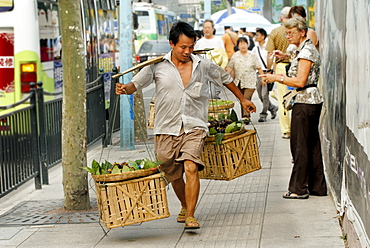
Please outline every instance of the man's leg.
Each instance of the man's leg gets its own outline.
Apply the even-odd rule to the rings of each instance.
[[[183,209],[187,209],[185,194],[185,183],[183,179],[184,178],[180,178],[176,180],[175,180],[171,183],[173,188],[176,195],[180,201],[181,205]]]
[[[184,163],[186,179],[185,190],[185,195],[187,210],[187,217],[194,217],[195,208],[197,203],[198,198],[200,189],[200,182],[198,174],[198,165],[193,162],[194,161],[186,160]]]
[[[266,120],[268,107],[268,103],[265,102],[265,98],[264,94],[265,94],[264,88],[268,89],[267,88],[267,86],[263,86],[261,82],[261,78],[257,78],[257,83],[256,88],[258,95],[259,99],[260,99],[263,106],[262,111],[260,113],[259,117],[260,117],[258,121],[261,122],[267,121]]]
[[[184,163],[185,174],[186,178],[186,184],[183,179],[184,178],[180,178],[172,182],[172,186],[174,190],[176,195],[180,201],[183,209],[187,209],[186,217],[194,217],[195,209],[197,202],[200,190],[200,183],[198,173],[198,165],[192,161],[186,160]],[[192,222],[187,225],[195,227],[200,225],[199,223]]]

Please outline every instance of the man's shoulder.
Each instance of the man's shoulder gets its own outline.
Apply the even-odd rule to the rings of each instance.
[[[270,34],[269,36],[273,36],[279,34],[277,33],[285,32],[285,27],[282,25],[278,27],[273,29]]]

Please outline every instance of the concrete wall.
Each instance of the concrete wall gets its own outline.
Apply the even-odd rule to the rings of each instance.
[[[320,41],[320,51],[322,58],[322,65],[321,86],[325,99],[320,128],[322,140],[322,149],[327,176],[338,210],[342,217],[344,231],[347,235],[349,247],[370,247],[370,123],[370,51],[369,47],[370,43],[370,2],[366,0],[330,0],[322,1],[318,0],[316,8],[316,28]]]

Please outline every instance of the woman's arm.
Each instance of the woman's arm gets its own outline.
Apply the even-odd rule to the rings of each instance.
[[[313,63],[314,62],[304,59],[300,59],[298,63],[298,76],[296,77],[286,77],[285,75],[281,74],[265,74],[258,76],[264,79],[263,84],[267,83],[278,82],[284,84],[288,86],[300,88],[304,87],[306,84],[311,67]]]

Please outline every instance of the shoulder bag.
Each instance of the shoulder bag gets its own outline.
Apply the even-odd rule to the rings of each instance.
[[[283,102],[282,102],[284,109],[288,111],[292,109],[294,105],[296,95],[301,91],[307,88],[312,87],[317,87],[317,85],[315,84],[310,84],[312,85],[307,85],[301,88],[298,88],[294,90],[291,90],[283,96]]]
[[[261,60],[264,66],[264,68],[268,69],[267,68],[267,66],[262,57],[260,52],[260,48],[261,47],[257,46],[258,53]],[[273,89],[275,82],[271,82],[273,83],[268,83],[267,85],[268,91],[271,91]]]

